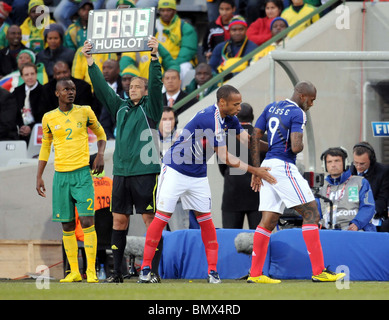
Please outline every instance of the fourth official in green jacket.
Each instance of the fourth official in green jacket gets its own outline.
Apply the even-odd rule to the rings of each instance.
[[[123,256],[126,245],[129,222],[129,216],[135,213],[141,214],[147,230],[154,217],[155,211],[155,202],[157,182],[160,171],[159,151],[155,143],[154,134],[158,132],[158,127],[162,114],[163,107],[162,92],[162,77],[161,66],[158,59],[158,40],[154,37],[150,37],[147,44],[151,49],[151,57],[149,69],[149,79],[135,77],[131,79],[129,91],[129,99],[121,99],[109,86],[105,80],[103,74],[95,63],[92,56],[89,52],[92,46],[88,41],[85,42],[82,51],[87,60],[89,74],[96,96],[108,111],[116,120],[116,135],[115,148],[113,156],[113,184],[111,204],[113,219],[113,225],[111,245],[114,261],[114,273],[105,281],[113,283],[123,282],[122,267]],[[158,271],[159,257],[157,257],[153,271],[155,280],[159,280]],[[162,247],[158,250],[161,254]]]
[[[151,137],[150,129],[157,129],[162,115],[162,79],[161,66],[158,60],[150,60],[148,87],[148,95],[142,97],[138,104],[134,104],[130,98],[126,100],[120,98],[108,85],[96,63],[89,67],[89,74],[97,97],[102,104],[107,108],[109,112],[116,120],[116,136],[115,149],[113,157],[113,175],[127,176],[148,174],[160,172],[159,158],[158,157],[159,153],[154,149],[151,156],[154,157],[151,162],[146,164],[139,160],[142,148],[146,148],[150,145],[156,148],[154,144],[150,144],[148,139],[146,142],[141,136],[150,132]],[[148,130],[145,134],[144,130]]]

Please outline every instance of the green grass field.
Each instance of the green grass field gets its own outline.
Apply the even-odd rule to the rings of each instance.
[[[385,300],[389,298],[389,282],[348,282],[349,289],[338,289],[335,283],[314,283],[309,280],[283,280],[281,284],[271,285],[249,284],[242,280],[224,280],[222,284],[215,285],[209,284],[204,280],[199,279],[189,280],[164,280],[159,284],[138,284],[135,279],[130,279],[121,284],[111,284],[99,283],[95,284],[79,283],[62,284],[54,280],[49,282],[49,289],[38,289],[36,280],[16,280],[0,281],[0,300],[125,300],[219,300],[228,300],[232,301],[247,300],[377,300]]]

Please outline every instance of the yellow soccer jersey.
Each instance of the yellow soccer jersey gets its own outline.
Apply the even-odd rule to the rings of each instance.
[[[42,121],[42,128],[43,132],[42,139],[42,144],[39,156],[39,160],[47,161],[49,157],[50,153],[51,144],[54,143],[54,167],[57,172],[66,172],[75,170],[89,165],[88,127],[92,130],[97,137],[97,140],[106,140],[106,136],[104,130],[98,121],[96,116],[90,106],[85,106],[73,105],[72,109],[65,113],[58,108],[44,114]]]

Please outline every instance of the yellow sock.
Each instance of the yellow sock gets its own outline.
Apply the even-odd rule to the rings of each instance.
[[[97,235],[95,230],[95,226],[93,224],[93,226],[83,229],[84,235],[84,244],[85,252],[87,260],[87,269],[91,270],[95,270],[96,259],[97,247]]]
[[[75,235],[75,231],[71,231],[69,232],[63,231],[63,241],[64,247],[68,261],[70,266],[71,272],[79,272],[78,257],[78,247],[77,240]]]

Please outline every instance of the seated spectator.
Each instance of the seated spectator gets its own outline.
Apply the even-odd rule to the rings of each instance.
[[[317,198],[318,208],[322,218],[321,222],[324,228],[329,229],[337,229],[355,231],[363,230],[364,231],[376,231],[376,227],[371,222],[375,212],[375,206],[373,194],[369,182],[361,176],[353,176],[346,166],[347,153],[342,147],[337,148],[331,148],[322,153],[321,158],[324,168],[329,174],[325,179],[324,185],[319,190],[319,194],[322,198]],[[330,203],[327,199],[332,201],[333,206],[331,211]]]
[[[62,26],[63,30],[67,30],[68,27],[73,23],[72,18],[77,14],[79,7],[80,0],[61,0],[54,10],[53,16],[56,22]],[[94,0],[93,2],[95,10],[102,9],[104,5],[105,0]]]
[[[65,33],[63,45],[68,48],[72,49],[75,51],[82,46],[87,38],[87,30],[89,14],[89,11],[94,9],[93,1],[89,0],[84,0],[80,2],[79,7],[77,12],[78,16],[77,20],[73,23],[67,28]]]
[[[178,133],[177,128],[178,120],[173,108],[164,106],[162,116],[159,125],[160,149],[161,160],[167,151],[176,140],[179,136],[179,131]],[[173,231],[185,229],[188,229],[190,225],[190,216],[192,213],[188,210],[183,209],[181,199],[179,199],[177,203],[175,208],[174,213],[168,223],[167,228],[168,231]]]
[[[103,63],[102,72],[106,82],[114,91],[118,95],[123,91],[121,78],[120,75],[120,71],[119,64],[117,60],[108,59]],[[98,119],[101,118],[101,115],[105,107],[100,101],[101,100],[96,99],[94,109],[96,115]]]
[[[17,87],[16,87],[12,94],[16,101],[17,108],[19,111],[17,115],[18,119],[17,121],[19,128],[19,135],[21,140],[25,140],[28,145],[30,136],[33,126],[37,123],[41,123],[43,114],[41,112],[41,101],[43,93],[43,87],[37,79],[37,66],[32,63],[26,63],[20,68],[21,76],[25,83]]]
[[[121,80],[119,63],[117,60],[107,59],[103,64],[102,72],[105,79],[109,86],[118,94],[122,91],[122,84]]]
[[[108,112],[107,108],[102,107],[100,116],[99,121],[102,126],[103,127],[107,137],[107,140],[114,140],[116,137],[116,121],[115,117]],[[126,69],[121,73],[121,84],[122,90],[116,93],[123,99],[129,99],[129,90],[132,77],[139,77],[139,72],[130,67]]]
[[[48,77],[43,63],[35,64],[35,60],[36,58],[34,54],[31,50],[27,49],[22,49],[19,53],[16,58],[18,67],[18,70],[12,72],[4,77],[0,81],[0,86],[1,86],[11,92],[18,86],[24,83],[23,77],[21,77],[21,70],[20,72],[22,66],[27,63],[31,63],[36,65],[37,69],[37,78],[39,82],[43,85],[48,82]]]
[[[15,25],[12,25],[8,28],[6,37],[7,39],[8,45],[4,48],[0,50],[0,78],[18,69],[17,62],[16,58],[20,51],[27,48],[21,43],[21,30],[19,26]]]
[[[276,49],[284,44],[284,43],[287,39],[286,35],[284,38],[280,39],[277,41],[268,46],[255,55],[254,56],[252,60],[253,62],[257,61],[265,56],[270,52]],[[288,28],[288,24],[286,20],[280,17],[276,17],[272,22],[270,27],[271,29],[272,37],[276,36],[279,33],[287,28]]]
[[[159,125],[160,148],[161,158],[163,157],[165,153],[171,146],[175,142],[179,135],[177,129],[178,120],[173,108],[164,105],[162,116]]]
[[[5,89],[0,86],[0,141],[9,140],[18,140],[19,138],[17,124],[17,115],[18,111],[20,112],[17,107],[16,102],[12,94]]]
[[[387,203],[389,199],[389,166],[383,164],[378,162],[377,161],[374,149],[368,142],[364,141],[356,144],[353,148],[353,161],[350,167],[351,174],[362,176],[369,181],[370,186],[372,190],[375,202],[375,213],[373,221],[377,227],[378,231],[385,232],[389,232],[388,208]]]
[[[214,72],[220,73],[227,69],[231,66],[239,61],[243,57],[250,52],[257,48],[257,45],[248,39],[246,35],[247,28],[247,24],[245,20],[242,16],[234,16],[230,23],[230,40],[225,41],[217,45],[214,50],[210,60],[209,64]],[[249,63],[247,62],[241,65],[237,68],[232,71],[234,74],[243,70],[247,67]]]
[[[165,87],[166,91],[163,95],[163,105],[166,106],[173,107],[175,103],[176,103],[186,97],[188,95],[183,91],[181,89],[181,84],[180,73],[176,70],[170,69],[165,71],[162,79],[164,87]],[[191,106],[199,101],[195,98],[194,98],[182,106],[176,111],[176,115],[180,114],[191,107]]]
[[[172,68],[178,68],[181,79],[184,79],[186,72],[194,68],[193,67],[196,63],[196,58],[198,47],[198,38],[197,33],[194,27],[180,18],[176,13],[176,0],[159,0],[158,5],[158,12],[160,16],[156,21],[156,33],[155,37],[159,40],[159,53],[162,60],[162,64],[165,70]],[[165,61],[169,61],[168,65]]]
[[[283,4],[281,0],[266,0],[265,10],[266,16],[262,18],[259,18],[251,24],[249,26],[247,30],[247,36],[249,40],[250,40],[259,46],[270,39],[272,37],[271,26],[273,19],[280,16],[283,10]]]
[[[43,19],[38,19],[43,13],[40,8],[44,6],[44,0],[30,0],[28,6],[28,17],[23,23],[20,27],[22,31],[22,42],[26,47],[32,49],[36,54],[44,49],[44,32],[49,24],[56,23],[51,19],[47,18]],[[45,25],[37,25],[42,23]]]
[[[248,24],[249,25],[250,25],[255,22],[258,18],[263,18],[266,16],[265,7],[265,0],[239,0],[238,13],[245,17]],[[287,1],[289,0],[285,0],[283,2]]]
[[[81,50],[82,50],[83,46],[77,49],[75,54],[71,71],[73,77],[83,80],[92,85],[91,80],[88,73],[88,67],[86,59]],[[102,70],[103,63],[108,59],[117,60],[117,53],[99,53],[93,55],[95,64]]]
[[[212,79],[213,75],[211,67],[207,64],[203,62],[198,65],[195,70],[195,75],[192,81],[184,88],[184,92],[188,94],[189,94],[199,88],[211,79]],[[220,84],[216,83],[211,86],[207,88],[202,92],[201,92],[197,95],[197,99],[200,100],[206,96],[219,87],[219,85]]]
[[[148,79],[149,75],[150,53],[149,51],[142,51],[140,52],[123,52],[119,62],[120,66],[120,70],[122,73],[126,69],[131,68],[131,73],[135,73],[139,76]],[[128,0],[120,0],[116,2],[116,7],[120,9],[131,8],[135,7],[135,5],[132,1]]]
[[[211,21],[208,25],[208,27],[204,37],[202,47],[203,53],[207,61],[211,58],[212,52],[216,45],[226,40],[230,39],[229,28],[229,22],[233,17],[235,13],[236,6],[235,5],[235,0],[220,0],[219,5],[219,16],[215,21]]]
[[[75,52],[73,49],[70,49],[63,46],[63,38],[64,34],[61,26],[57,24],[51,24],[48,29],[45,29],[44,34],[44,38],[45,44],[47,44],[45,49],[41,51],[37,54],[37,63],[44,63],[45,67],[49,79],[52,79],[53,75],[53,68],[54,64],[58,61],[64,61],[70,66],[72,65]]]
[[[30,0],[6,0],[5,2],[12,6],[12,9],[7,20],[7,21],[10,25],[14,24],[20,26],[23,22],[28,16],[28,1]]]
[[[0,49],[1,49],[5,48],[8,44],[6,36],[7,35],[7,31],[9,27],[9,24],[4,21],[8,18],[10,12],[12,11],[12,7],[6,3],[2,1],[0,1]]]
[[[120,67],[120,71],[122,72],[126,69],[131,68],[132,71],[140,75],[138,76],[148,79],[149,75],[149,66],[151,57],[149,51],[145,51],[137,52],[131,51],[133,52],[123,52],[119,61]],[[163,70],[166,70],[170,68],[179,69],[179,67],[171,56],[170,54],[166,54],[166,50],[162,50],[165,54],[160,60]]]
[[[314,11],[316,8],[304,2],[304,0],[292,0],[292,4],[282,12],[281,16],[288,22],[289,26],[293,26],[297,22]],[[309,26],[315,22],[321,17],[317,14],[312,17],[311,19],[300,25],[288,33],[288,37],[291,38],[295,36]]]
[[[67,63],[63,61],[59,61],[54,64],[53,69],[53,79],[43,86],[42,114],[43,114],[58,107],[58,98],[55,94],[57,81],[66,78],[70,78],[74,83],[76,87],[76,95],[74,100],[74,104],[81,105],[89,105],[93,107],[92,102],[94,99],[92,92],[91,85],[86,82],[82,80],[71,77],[70,69]]]

